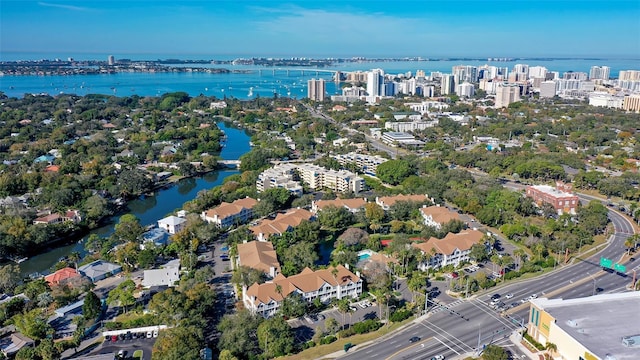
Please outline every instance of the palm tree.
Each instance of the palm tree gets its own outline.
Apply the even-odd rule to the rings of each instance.
[[[635,251],[635,244],[636,242],[634,238],[633,237],[629,237],[625,240],[624,245],[627,249],[627,255],[630,255],[631,250],[634,249]]]
[[[349,302],[348,298],[343,298],[338,301],[338,309],[341,314],[342,314],[342,318],[341,329],[345,328],[344,327],[345,321],[345,314],[351,311],[350,310]]]
[[[81,257],[79,252],[75,251],[70,254],[69,255],[69,260],[73,262],[74,263],[76,272],[78,271],[78,262],[80,261]]]
[[[519,271],[520,265],[521,267],[521,262],[526,254],[526,252],[522,249],[518,248],[513,251],[513,254],[516,260],[516,266]]]
[[[545,349],[547,352],[545,356],[547,358],[552,358],[551,354],[556,352],[557,350],[557,345],[553,343],[547,342],[545,346]]]

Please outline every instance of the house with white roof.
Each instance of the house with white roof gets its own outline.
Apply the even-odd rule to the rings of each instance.
[[[158,269],[146,270],[145,269],[143,273],[142,286],[146,288],[154,286],[173,286],[176,282],[180,280],[180,259],[175,259],[163,265]]]
[[[171,215],[158,221],[158,228],[165,229],[168,233],[172,235],[177,233],[181,231],[186,225],[186,219]]]

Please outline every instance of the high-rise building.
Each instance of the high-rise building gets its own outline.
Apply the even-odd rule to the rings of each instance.
[[[640,79],[640,70],[624,70],[619,72],[619,76],[618,79],[622,81],[639,81]]]
[[[586,73],[582,72],[577,72],[569,71],[564,73],[563,74],[563,79],[568,80],[587,80],[588,76]]]
[[[632,94],[624,97],[623,104],[623,109],[627,111],[640,112],[640,94]]]
[[[454,75],[450,74],[442,74],[441,79],[441,94],[444,95],[452,94],[455,92],[455,88]]]
[[[590,70],[589,77],[589,79],[596,79],[609,80],[610,74],[610,67],[606,66],[592,66]]]
[[[555,96],[556,94],[556,89],[557,85],[555,81],[545,81],[540,84],[540,97],[543,98],[551,98]]]
[[[325,99],[326,88],[325,79],[309,79],[308,82],[308,98],[311,100],[321,102]]]
[[[380,96],[384,96],[384,90],[385,92],[384,83],[384,71],[381,69],[375,69],[367,73],[367,92],[369,96],[373,97]]]
[[[529,68],[529,78],[540,78],[545,79],[547,74],[548,70],[546,67],[540,66],[534,66]]]
[[[465,82],[461,84],[456,86],[456,94],[461,97],[465,97],[469,98],[473,96],[475,94],[475,90],[474,85],[473,85],[468,82]]]
[[[475,83],[478,79],[478,70],[476,66],[466,65],[459,65],[457,66],[453,66],[452,71],[455,80],[455,84],[458,85],[464,82]]]
[[[108,58],[108,65],[112,66],[115,65],[115,59],[113,55],[109,55]]]
[[[497,83],[496,88],[495,107],[498,108],[508,107],[508,105],[514,102],[520,101],[520,89],[519,85],[515,84],[505,83]]]
[[[528,78],[529,74],[529,65],[525,64],[518,64],[514,65],[514,70],[513,72],[518,74],[517,77],[519,81],[525,80]]]

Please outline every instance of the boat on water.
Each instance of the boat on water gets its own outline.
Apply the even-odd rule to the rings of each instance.
[[[253,95],[253,87],[250,87],[249,90],[247,97],[248,95],[248,97],[252,97]]]

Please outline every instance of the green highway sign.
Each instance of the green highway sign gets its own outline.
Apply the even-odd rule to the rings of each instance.
[[[626,267],[624,265],[616,263],[615,265],[614,263],[614,270],[615,270],[622,273],[626,273]]]
[[[603,267],[608,268],[612,268],[613,263],[611,259],[606,259],[608,258],[601,257],[600,262],[600,266]]]

